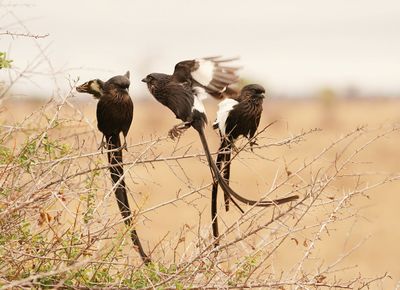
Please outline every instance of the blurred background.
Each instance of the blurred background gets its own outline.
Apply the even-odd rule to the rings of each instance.
[[[273,149],[259,152],[265,159],[259,159],[250,153],[234,166],[232,181],[233,187],[259,193],[273,184],[275,175],[294,170],[305,160],[310,160],[335,140],[360,126],[370,129],[372,135],[395,127],[400,120],[400,2],[395,0],[278,1],[266,0],[240,1],[227,0],[109,1],[81,1],[23,0],[19,1],[0,1],[0,52],[6,52],[0,59],[11,68],[0,69],[0,87],[1,121],[5,129],[21,122],[51,97],[59,100],[72,92],[70,100],[73,106],[62,111],[66,120],[71,117],[77,120],[59,131],[56,136],[63,136],[65,128],[74,133],[81,130],[87,134],[70,141],[84,152],[95,152],[101,136],[96,129],[95,100],[74,90],[75,84],[96,78],[106,80],[114,75],[131,71],[131,94],[135,102],[135,118],[128,137],[129,144],[164,135],[177,122],[170,111],[153,100],[141,79],[150,72],[171,73],[175,64],[181,60],[217,55],[241,57],[236,63],[242,67],[240,74],[244,83],[256,82],[265,86],[268,94],[260,127],[278,119],[279,124],[266,131],[266,142],[277,141],[314,128],[322,128],[321,132],[311,136],[297,147]],[[399,183],[393,182],[371,192],[370,197],[353,201],[348,213],[362,216],[333,228],[316,252],[319,259],[325,261],[341,255],[345,248],[371,237],[343,263],[343,267],[371,277],[387,272],[394,278],[380,289],[392,289],[400,280],[400,256],[398,223]],[[147,246],[155,246],[167,232],[173,238],[184,223],[200,224],[198,210],[204,212],[203,226],[209,229],[208,210],[210,199],[207,191],[196,203],[197,208],[184,204],[177,211],[175,206],[164,207],[149,215],[145,225],[140,225],[139,230]],[[174,197],[183,185],[174,177],[167,166],[162,170],[161,165],[149,173],[139,166],[128,180],[132,192],[131,199],[140,198],[142,193],[150,194],[139,203],[148,209]],[[397,159],[400,137],[397,130],[375,143],[352,166],[362,166],[369,185],[381,177],[400,173],[400,164]],[[187,161],[184,168],[196,168],[194,180],[201,184],[211,181],[208,168],[197,159]],[[179,142],[196,153],[202,150],[196,135],[189,130]],[[216,100],[206,100],[210,122],[215,118]],[[219,136],[209,128],[207,134],[214,151],[218,146]],[[354,184],[339,181],[334,192],[347,192]],[[288,249],[273,261],[291,261],[293,253]],[[166,155],[176,146],[171,140],[167,145],[154,152]],[[233,223],[238,214],[224,215],[226,224]],[[136,158],[135,148],[123,156],[130,161]],[[330,163],[338,152],[332,152],[324,162]],[[155,177],[160,182],[155,185],[147,181]],[[109,202],[119,216],[113,198]],[[320,218],[317,214],[309,218],[319,222]],[[106,163],[104,155],[99,157],[100,162]],[[286,248],[294,249],[292,242]]]
[[[316,0],[290,1],[255,0],[250,2],[225,0],[187,1],[172,0],[158,1],[82,1],[21,0],[17,1],[2,1],[0,31],[25,32],[27,28],[34,35],[49,35],[38,40],[52,64],[51,70],[45,62],[35,68],[41,75],[27,81],[19,81],[12,89],[12,93],[47,98],[52,95],[54,88],[53,80],[42,74],[56,72],[60,87],[67,88],[66,78],[106,78],[130,70],[133,82],[132,94],[141,98],[146,91],[139,79],[151,72],[171,72],[175,63],[181,60],[216,55],[241,56],[242,77],[249,82],[258,82],[266,86],[272,97],[313,97],[329,89],[336,95],[346,97],[400,97],[400,4],[397,0],[373,1],[356,0],[320,1]],[[31,38],[0,35],[0,46],[13,61],[13,68],[22,70],[41,53]],[[2,71],[0,76],[3,81],[8,79],[7,72]]]

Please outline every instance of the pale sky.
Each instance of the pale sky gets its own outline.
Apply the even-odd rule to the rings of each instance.
[[[382,93],[400,96],[400,0],[337,0],[333,1],[315,0],[253,0],[245,1],[223,0],[151,0],[83,1],[28,0],[18,2],[35,6],[5,7],[0,20],[1,30],[20,30],[14,19],[7,11],[13,11],[29,28],[33,34],[50,34],[47,38],[38,41],[44,47],[50,43],[47,54],[56,70],[62,67],[69,70],[58,76],[60,85],[65,89],[67,76],[73,78],[80,77],[82,81],[95,78],[105,79],[130,69],[132,85],[131,93],[144,94],[145,86],[139,81],[147,74],[153,72],[172,72],[174,64],[181,60],[213,55],[240,56],[241,75],[265,86],[275,94],[296,95],[310,94],[322,87],[329,86],[339,89],[354,85],[367,94]],[[15,66],[22,68],[38,54],[38,50],[31,39],[13,38],[0,36],[0,49],[9,52]],[[53,82],[44,76],[36,79],[37,85],[22,80],[15,91],[34,92],[46,95],[53,89]],[[0,73],[0,79],[7,80],[7,75],[4,71]],[[41,69],[49,71],[45,64]],[[2,1],[3,5],[12,2]]]

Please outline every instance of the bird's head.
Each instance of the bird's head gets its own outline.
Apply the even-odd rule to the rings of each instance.
[[[163,74],[153,73],[146,76],[146,77],[142,79],[142,82],[146,83],[150,92],[153,94],[157,88],[160,82],[165,78]]]
[[[261,99],[265,98],[265,89],[261,85],[255,84],[249,84],[251,85],[247,85],[241,89],[240,99],[253,98]]]
[[[128,91],[130,84],[130,79],[129,81],[130,74],[128,70],[124,75],[122,75],[114,76],[104,83],[104,86],[105,90],[111,90]]]
[[[150,74],[148,75],[144,78],[141,80],[143,82],[147,84],[148,85],[152,82],[154,82],[155,78],[154,74]]]
[[[81,93],[87,93],[91,94],[96,98],[100,98],[103,93],[104,89],[104,82],[99,79],[93,79],[95,80],[91,80],[77,87],[76,88],[77,91]]]

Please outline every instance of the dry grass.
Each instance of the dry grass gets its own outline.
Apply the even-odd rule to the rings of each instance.
[[[397,246],[398,234],[396,230],[400,164],[395,159],[399,144],[398,101],[339,101],[330,105],[314,101],[267,101],[260,129],[273,121],[279,121],[257,137],[260,147],[251,152],[244,141],[238,146],[243,149],[232,163],[232,187],[252,198],[274,198],[296,193],[302,197],[299,203],[272,209],[247,208],[244,216],[234,209],[226,214],[220,202],[221,245],[218,256],[212,246],[210,219],[210,174],[195,132],[189,131],[176,143],[165,138],[167,130],[176,122],[168,110],[153,102],[136,102],[134,122],[129,135],[129,152],[124,154],[126,176],[140,236],[155,263],[148,267],[143,266],[129,239],[116,207],[105,157],[95,149],[101,138],[95,127],[95,101],[79,102],[67,97],[40,107],[29,102],[11,101],[2,104],[1,156],[0,179],[2,190],[0,196],[0,283],[3,287],[41,285],[72,285],[76,287],[112,286],[176,288],[199,287],[251,287],[290,289],[305,289],[327,287],[386,289],[395,286],[400,279],[398,268],[400,252]],[[217,134],[208,128],[211,149],[219,147]],[[208,104],[209,117],[215,115],[215,103],[211,100]]]

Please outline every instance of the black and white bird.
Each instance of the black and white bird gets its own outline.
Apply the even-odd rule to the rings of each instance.
[[[205,58],[201,59],[182,61],[175,65],[175,69],[172,75],[157,73],[153,73],[146,76],[142,81],[146,83],[151,94],[161,103],[172,111],[182,122],[170,130],[170,137],[176,137],[185,129],[192,127],[198,132],[210,167],[214,178],[230,198],[234,198],[243,203],[250,205],[262,206],[264,207],[273,205],[274,201],[257,201],[248,199],[243,197],[231,189],[220,174],[218,169],[211,156],[204,130],[207,123],[207,119],[204,107],[202,101],[205,97],[203,91],[215,97],[221,97],[227,89],[227,86],[237,81],[238,77],[236,73],[237,68],[226,66],[225,63],[232,61],[218,58]]]
[[[214,129],[219,129],[221,140],[216,163],[217,168],[221,171],[226,184],[229,184],[230,175],[231,155],[232,149],[236,140],[242,136],[248,138],[251,146],[256,143],[253,139],[259,125],[263,108],[263,101],[265,97],[265,90],[261,85],[255,84],[244,86],[240,93],[235,99],[227,98],[220,102],[216,120],[213,125]],[[212,190],[212,219],[217,220],[217,203],[218,181],[215,179]],[[277,205],[289,202],[298,199],[297,195],[271,201],[269,205]],[[229,211],[229,196],[225,191],[224,198],[226,211]],[[214,237],[218,237],[218,225],[216,222],[213,226]]]
[[[129,205],[124,175],[122,149],[127,147],[126,138],[132,122],[133,116],[133,103],[129,93],[130,80],[129,79],[129,71],[124,75],[115,76],[104,82],[98,79],[91,80],[75,88],[79,92],[92,94],[95,98],[99,100],[96,112],[99,131],[103,134],[102,140],[100,148],[106,147],[112,181],[115,186],[115,193],[119,209],[126,225],[132,227],[132,213]],[[150,259],[144,251],[138,236],[137,231],[133,228],[131,232],[131,239],[138,250],[144,263],[149,263]],[[124,145],[121,146],[120,135],[121,131],[124,137]]]
[[[216,120],[213,125],[214,130],[218,128],[221,138],[221,142],[217,158],[216,165],[220,171],[224,165],[223,176],[228,185],[229,184],[230,172],[230,159],[232,147],[236,139],[242,136],[252,139],[259,125],[260,120],[263,107],[262,108],[265,91],[263,87],[259,85],[253,84],[244,87],[236,99],[228,98],[220,102]],[[216,181],[213,185],[212,194],[213,198],[217,196],[218,183]],[[226,212],[229,210],[229,197],[224,194]]]
[[[193,125],[193,121],[200,121],[202,127],[207,121],[204,107],[202,101],[210,95],[218,99],[224,98],[225,94],[231,94],[232,90],[228,86],[238,81],[238,77],[236,73],[237,67],[226,66],[225,63],[232,61],[237,59],[222,59],[218,57],[207,58],[182,61],[175,65],[175,69],[172,75],[157,73],[150,74],[141,81],[146,83],[151,94],[161,103],[168,108],[175,114],[176,118],[182,120],[183,122],[173,127],[169,132],[169,136],[172,138],[179,136],[183,131]]]

